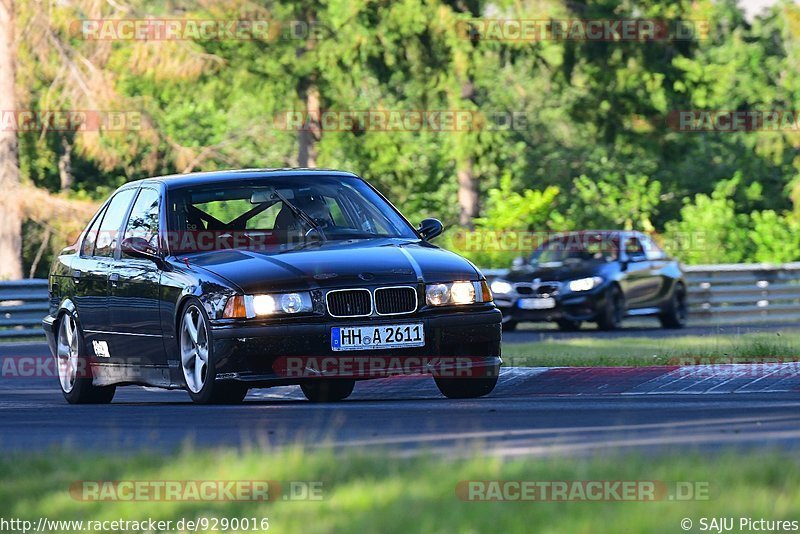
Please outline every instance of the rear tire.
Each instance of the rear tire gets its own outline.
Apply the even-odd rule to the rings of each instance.
[[[213,344],[208,326],[208,318],[202,305],[193,298],[183,310],[181,317],[178,339],[182,373],[189,394],[193,402],[199,404],[238,404],[243,401],[248,391],[247,387],[235,382],[220,382],[216,380],[216,371]]]
[[[301,388],[306,398],[311,402],[317,403],[338,402],[347,398],[353,391],[355,384],[355,380],[341,379],[319,379],[312,382],[301,384]]]
[[[56,363],[60,388],[67,402],[71,404],[107,404],[111,402],[115,394],[116,386],[95,386],[88,356],[86,352],[84,339],[77,322],[71,312],[65,312],[59,322],[57,344]]]
[[[610,331],[618,329],[620,327],[624,314],[624,298],[618,286],[612,285],[607,292],[604,306],[597,319],[598,326],[601,330]]]
[[[686,290],[682,285],[678,285],[674,290],[670,302],[659,316],[660,322],[663,328],[670,329],[679,329],[685,327],[687,322],[688,311],[686,301]]]
[[[438,388],[443,395],[451,399],[456,399],[477,398],[487,395],[492,392],[496,385],[498,380],[498,375],[489,377],[473,378],[446,378],[436,377],[435,381]]]

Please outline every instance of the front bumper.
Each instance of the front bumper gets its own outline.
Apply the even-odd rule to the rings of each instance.
[[[430,373],[436,376],[484,377],[497,375],[501,362],[501,312],[495,308],[399,317],[347,319],[253,326],[212,324],[211,334],[217,359],[217,379],[245,382],[253,386],[266,385],[299,384],[319,378],[336,378],[369,379],[404,374]],[[420,347],[350,351],[332,351],[331,346],[331,328],[336,326],[398,324],[411,323],[423,323],[426,346]]]
[[[533,310],[520,308],[520,300],[527,298],[536,298],[532,295],[522,295],[512,294],[495,296],[495,303],[502,313],[504,321],[525,322],[538,322],[555,321],[564,319],[575,321],[594,321],[601,312],[606,303],[606,287],[601,287],[585,292],[571,292],[554,296],[555,307],[549,309]]]
[[[47,343],[52,355],[56,355],[57,351],[56,330],[56,319],[50,315],[47,315],[42,321],[42,327],[44,331]]]

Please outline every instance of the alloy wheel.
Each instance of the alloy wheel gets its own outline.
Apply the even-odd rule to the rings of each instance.
[[[77,325],[71,315],[67,313],[64,315],[60,325],[57,346],[57,360],[59,380],[62,389],[65,393],[69,393],[73,390],[78,376],[79,356],[79,349]]]
[[[201,311],[194,305],[190,305],[184,313],[180,337],[181,360],[184,377],[188,388],[194,393],[199,393],[204,387],[209,368],[209,350],[208,331],[205,319]]]

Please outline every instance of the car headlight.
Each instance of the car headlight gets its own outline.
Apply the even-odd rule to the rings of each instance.
[[[251,318],[287,314],[307,313],[313,311],[313,306],[310,293],[306,292],[292,292],[294,293],[247,295],[237,295],[229,298],[226,304],[223,317],[228,318]]]
[[[450,283],[444,283],[430,284],[426,286],[426,301],[429,306],[461,305],[488,302],[492,301],[491,293],[486,281],[458,281]]]
[[[570,281],[569,286],[570,291],[576,292],[587,291],[592,289],[598,286],[603,283],[603,278],[598,276],[593,277],[589,277]]]
[[[508,282],[500,279],[496,279],[491,283],[490,287],[492,294],[506,294],[511,293],[513,289],[512,285]]]

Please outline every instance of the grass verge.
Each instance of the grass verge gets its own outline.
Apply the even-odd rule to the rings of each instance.
[[[697,525],[700,517],[744,517],[797,520],[800,507],[800,462],[796,457],[774,452],[743,454],[639,456],[575,459],[492,459],[477,455],[467,460],[445,460],[424,455],[413,459],[387,458],[386,454],[309,452],[298,449],[271,453],[260,451],[186,451],[175,454],[120,456],[87,454],[80,451],[63,451],[3,457],[0,462],[0,518],[80,520],[172,520],[211,517],[269,518],[270,531],[315,533],[332,532],[641,532],[680,532],[680,519],[689,517]],[[82,502],[72,497],[68,488],[77,480],[239,480],[322,481],[324,498],[320,501],[231,502]],[[467,502],[456,496],[456,484],[466,480],[603,481],[662,481],[669,492],[658,502]],[[675,500],[678,481],[697,489],[707,483],[707,500]]]
[[[601,339],[595,337],[560,339],[547,339],[538,342],[524,343],[503,343],[503,356],[506,366],[633,366],[670,365],[685,363],[744,363],[786,361],[797,361],[800,357],[800,332],[789,333],[697,336],[679,336],[667,338],[632,337],[620,337]]]

